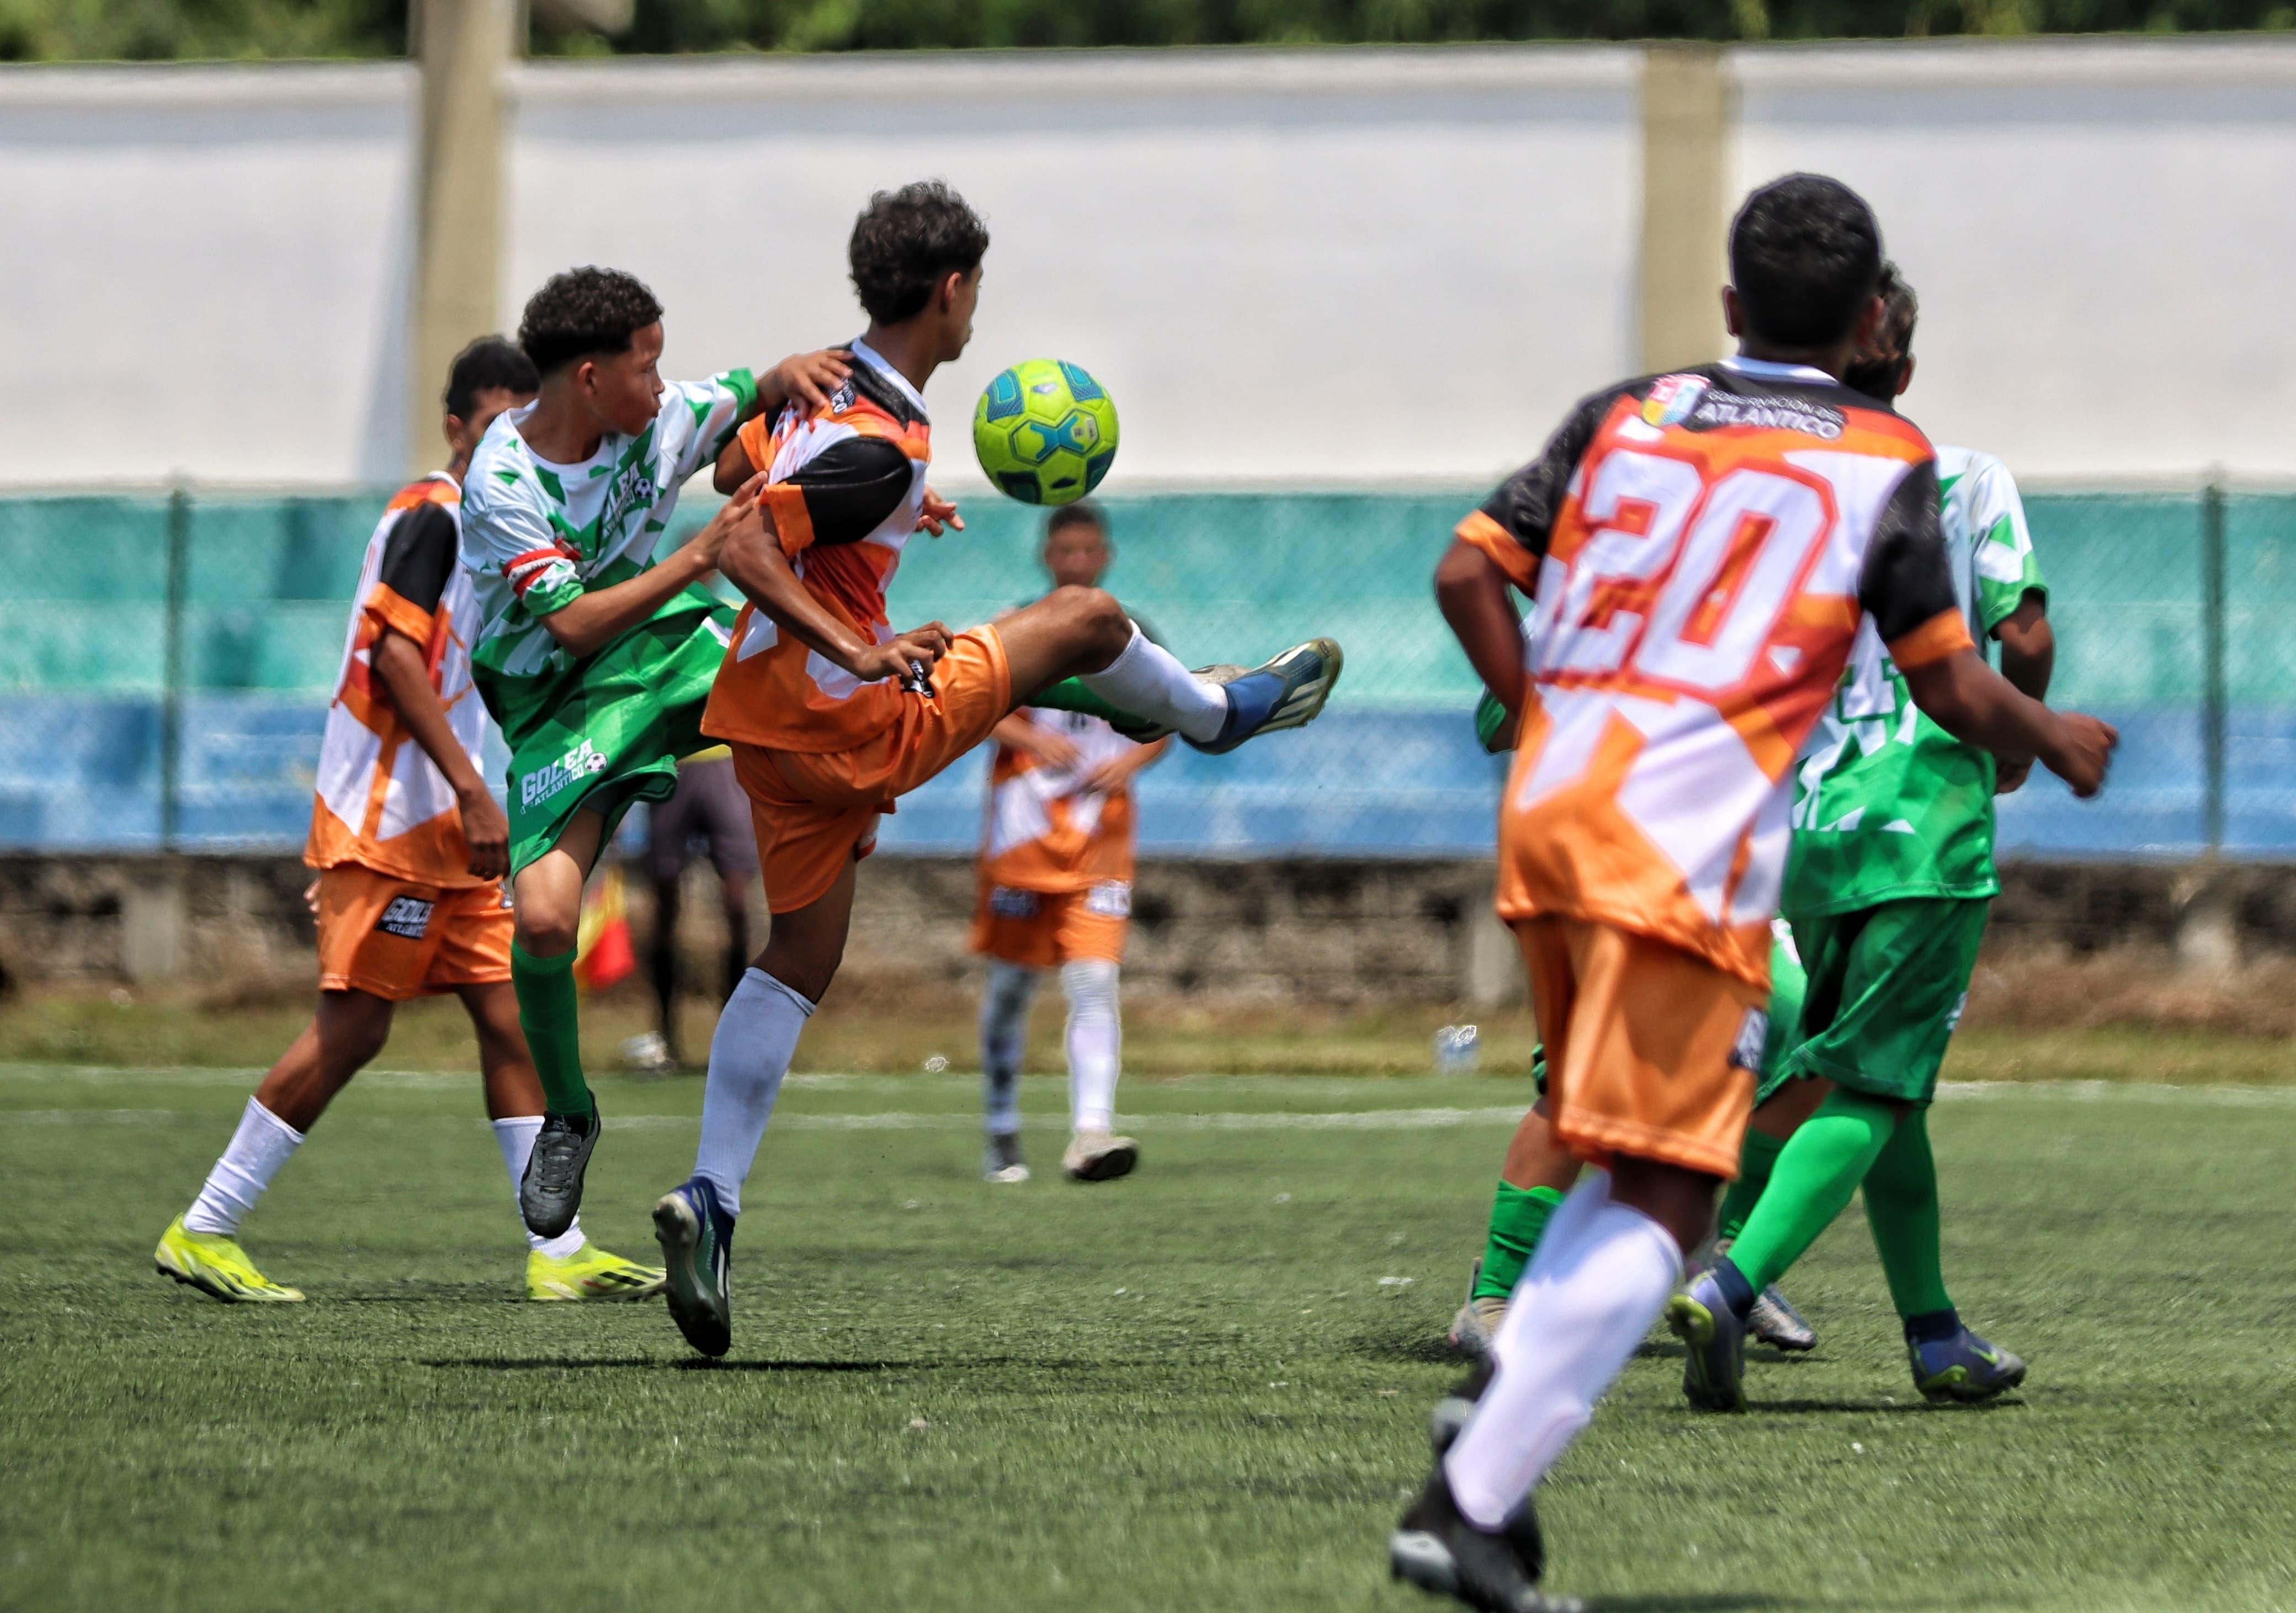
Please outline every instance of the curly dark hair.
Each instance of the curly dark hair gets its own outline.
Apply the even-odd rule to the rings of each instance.
[[[518,344],[544,377],[583,358],[627,352],[636,332],[660,319],[664,309],[648,288],[634,276],[617,270],[586,266],[553,276],[527,302],[519,329]]]
[[[454,359],[443,399],[446,413],[467,420],[474,410],[479,392],[491,389],[529,395],[539,389],[537,367],[518,347],[498,333],[478,338],[467,345]]]
[[[1059,533],[1074,527],[1089,527],[1102,533],[1104,539],[1108,534],[1108,525],[1099,506],[1088,501],[1079,500],[1054,509],[1046,517],[1045,535],[1047,541]]]
[[[1728,249],[1733,282],[1750,334],[1786,348],[1823,348],[1849,335],[1879,282],[1882,259],[1880,228],[1865,200],[1836,179],[1800,172],[1775,181],[1751,193],[1733,221]]]
[[[1893,403],[1901,390],[1905,368],[1911,359],[1913,338],[1918,317],[1918,302],[1915,292],[1894,262],[1884,261],[1877,292],[1884,302],[1885,318],[1871,346],[1861,350],[1842,374],[1844,384],[1886,403]]]
[[[913,182],[896,191],[876,193],[856,221],[849,246],[849,271],[860,301],[873,321],[888,325],[906,321],[923,309],[942,276],[951,272],[968,274],[980,264],[990,242],[987,228],[974,210],[943,181]]]

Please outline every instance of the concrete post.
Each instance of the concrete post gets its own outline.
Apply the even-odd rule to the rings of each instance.
[[[1732,99],[1720,49],[1702,45],[1660,45],[1646,49],[1643,73],[1644,205],[1640,247],[1640,354],[1643,371],[1658,372],[1714,360],[1729,351],[1719,300],[1726,277]]]
[[[1527,983],[1521,954],[1512,932],[1494,913],[1494,888],[1487,885],[1475,893],[1468,906],[1461,943],[1460,967],[1460,996],[1465,1003],[1479,1009],[1520,1006],[1527,998]]]
[[[409,470],[417,473],[434,467],[442,456],[439,400],[448,366],[463,344],[496,329],[503,218],[504,72],[521,47],[525,15],[520,0],[410,0],[410,21],[422,81],[416,278],[410,397]]]

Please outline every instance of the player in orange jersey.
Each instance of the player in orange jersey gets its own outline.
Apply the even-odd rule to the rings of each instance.
[[[879,815],[983,740],[1013,710],[1073,676],[1097,699],[1214,753],[1313,719],[1341,671],[1339,646],[1325,638],[1294,646],[1258,669],[1192,672],[1143,635],[1109,594],[1067,586],[988,626],[953,634],[939,621],[896,633],[884,595],[913,533],[962,524],[927,485],[931,423],[921,388],[968,343],[988,235],[964,201],[938,182],[876,194],[857,221],[848,255],[869,328],[851,344],[851,372],[820,413],[787,406],[746,423],[718,462],[719,490],[756,494],[755,511],[729,531],[718,568],[747,597],[705,712],[703,733],[732,743],[737,774],[751,802],[773,927],[767,946],[724,1010],[713,1041],[695,1174],[656,1205],[656,1231],[671,1260],[669,1306],[690,1343],[713,1356],[730,1347],[727,1251],[742,1189],[801,1030],[842,961],[858,862],[873,847]]]
[[[1549,1066],[1553,1133],[1590,1167],[1554,1214],[1501,1325],[1478,1403],[1389,1540],[1394,1574],[1480,1609],[1538,1609],[1544,1551],[1530,1494],[1657,1319],[1711,1222],[1718,1183],[1735,1172],[1764,1035],[1768,959],[1789,831],[1792,761],[1826,704],[1861,630],[1885,645],[1916,704],[1952,734],[2017,763],[2038,759],[2086,797],[2100,789],[2116,734],[2095,718],[2059,713],[2019,692],[1978,655],[1958,605],[1940,528],[1934,453],[1918,429],[1838,379],[1882,318],[1881,234],[1866,203],[1837,181],[1794,174],[1754,192],[1732,224],[1726,322],[1741,345],[1734,359],[1611,387],[1582,401],[1542,453],[1464,523],[1437,571],[1438,602],[1485,685],[1515,717],[1518,753],[1501,802],[1499,909],[1522,946]],[[1511,588],[1535,601],[1529,665]]]
[[[1018,1080],[1031,1002],[1042,971],[1057,968],[1070,1009],[1065,1033],[1073,1132],[1062,1167],[1073,1181],[1097,1181],[1126,1176],[1138,1163],[1135,1140],[1113,1134],[1113,1098],[1119,1066],[1119,972],[1128,927],[1134,867],[1133,778],[1161,756],[1169,740],[1137,745],[1102,718],[1081,712],[1022,708],[996,724],[972,947],[989,959],[980,1018],[987,1181],[1008,1184],[1029,1179],[1019,1144]],[[1103,518],[1095,507],[1079,502],[1054,510],[1047,522],[1042,561],[1055,587],[1096,588],[1113,557]]]
[[[512,918],[501,881],[507,866],[508,822],[480,773],[487,717],[472,688],[468,642],[476,612],[470,577],[457,564],[461,482],[474,446],[497,415],[531,400],[538,385],[534,367],[512,343],[492,336],[472,343],[454,362],[445,399],[449,465],[396,495],[370,540],[353,608],[338,692],[327,716],[306,861],[315,868],[321,992],[314,1021],[260,1082],[229,1146],[191,1207],[171,1223],[154,1254],[160,1271],[226,1301],[299,1301],[302,1294],[263,1277],[234,1239],[238,1225],[337,1093],[383,1049],[398,1001],[451,992],[462,999],[478,1037],[487,1108],[515,1192],[543,1121],[543,1092],[520,1025],[511,979]],[[658,1289],[662,1274],[588,1245],[578,1222],[554,1239],[529,1233],[528,1296],[537,1300],[635,1297]]]

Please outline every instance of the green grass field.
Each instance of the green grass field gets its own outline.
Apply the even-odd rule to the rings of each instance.
[[[148,1252],[227,1137],[250,1075],[0,1067],[0,1607],[30,1609],[1433,1609],[1385,1578],[1382,1535],[1424,1469],[1423,1413],[1452,1372],[1439,1351],[1523,1082],[1487,1079],[1210,1078],[1127,1084],[1145,1164],[1123,1184],[979,1183],[969,1078],[816,1078],[787,1090],[736,1241],[736,1349],[720,1366],[689,1356],[660,1307],[520,1304],[515,1214],[470,1081],[440,1074],[363,1077],[243,1230],[266,1270],[309,1291],[303,1307],[222,1307],[152,1274]],[[1814,1358],[1757,1362],[1745,1418],[1687,1412],[1672,1341],[1654,1337],[1544,1493],[1556,1586],[1611,1609],[2265,1609],[2296,1603],[2288,1260],[2295,1093],[2234,1088],[2025,1084],[1956,1092],[1937,1112],[1956,1296],[1971,1321],[2032,1361],[2022,1395],[1990,1410],[1931,1410],[1914,1397],[1862,1222],[1846,1217],[1788,1284],[1823,1336]],[[589,1196],[594,1238],[643,1254],[646,1204],[689,1165],[700,1082],[613,1082]],[[1030,1082],[1029,1112],[1053,1120],[1058,1083]],[[1031,1134],[1040,1167],[1059,1147],[1051,1127]]]

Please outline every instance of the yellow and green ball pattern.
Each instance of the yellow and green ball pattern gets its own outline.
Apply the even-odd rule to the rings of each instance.
[[[1081,366],[1054,359],[1031,359],[1005,369],[993,379],[976,405],[972,431],[976,453],[983,471],[1006,495],[1026,503],[1052,506],[1071,503],[1091,492],[1105,476],[1118,448],[1119,426],[1115,406],[1103,389]]]

